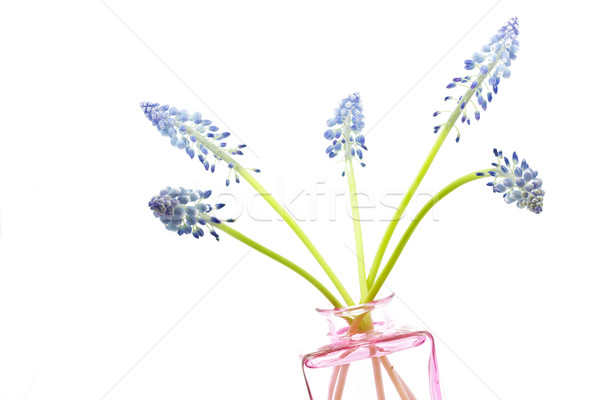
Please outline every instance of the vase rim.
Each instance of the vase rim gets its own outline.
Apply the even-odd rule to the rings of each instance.
[[[393,299],[395,293],[389,294],[389,296],[366,303],[345,307],[329,309],[316,308],[316,311],[320,314],[326,316],[348,317],[362,314],[366,312],[369,312],[386,305]]]

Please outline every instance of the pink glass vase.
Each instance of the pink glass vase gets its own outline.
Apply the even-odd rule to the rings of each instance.
[[[329,333],[331,343],[303,356],[302,365],[309,395],[311,400],[390,399],[413,400],[420,399],[442,400],[438,368],[433,337],[429,332],[397,326],[389,316],[388,308],[394,294],[385,298],[368,303],[350,307],[326,310],[317,308],[318,313],[328,318],[330,328]],[[427,342],[429,346],[421,346]]]

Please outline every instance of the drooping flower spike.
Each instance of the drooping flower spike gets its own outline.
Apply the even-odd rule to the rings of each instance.
[[[203,200],[208,199],[212,192],[208,191],[193,190],[182,187],[176,188],[168,187],[160,191],[159,195],[153,196],[148,204],[154,215],[157,219],[158,217],[168,230],[176,232],[180,235],[187,234],[191,234],[196,238],[204,236],[203,226],[207,231],[219,241],[219,236],[211,225],[222,223],[219,219],[213,215],[213,211],[223,208],[226,204],[220,203],[212,205],[204,203]],[[234,222],[234,219],[227,219],[226,222]]]
[[[542,188],[542,179],[538,177],[538,172],[530,168],[526,160],[522,159],[520,163],[516,152],[513,152],[511,160],[504,156],[501,150],[494,149],[494,154],[497,158],[497,162],[491,164],[496,168],[487,173],[494,178],[494,182],[488,182],[487,185],[492,187],[495,193],[502,193],[506,203],[510,204],[516,202],[517,207],[522,208],[526,208],[536,214],[542,213],[543,207],[543,203],[545,192]]]
[[[481,116],[480,109],[485,111],[498,91],[498,87],[502,78],[509,78],[511,74],[510,66],[517,57],[519,46],[517,38],[519,31],[518,19],[516,17],[511,19],[503,26],[499,30],[481,50],[473,54],[472,59],[465,60],[465,70],[476,72],[471,75],[455,78],[445,87],[452,89],[461,86],[467,89],[466,93],[460,97],[446,96],[443,101],[451,101],[456,103],[460,110],[458,115],[461,122],[470,125],[472,118],[479,120]],[[436,133],[448,122],[434,126],[434,133]],[[441,111],[437,111],[432,115],[435,117],[441,114]],[[458,132],[456,140],[458,142],[460,138],[460,133],[456,127]],[[471,99],[474,95],[476,103]]]
[[[139,104],[147,117],[163,136],[170,137],[170,142],[173,146],[183,150],[193,159],[197,157],[207,171],[215,172],[217,162],[222,160],[222,156],[216,153],[223,152],[232,156],[243,155],[241,149],[247,147],[244,144],[229,148],[224,140],[230,136],[230,132],[219,132],[219,128],[207,119],[203,119],[199,111],[190,115],[187,110],[182,110],[157,103],[143,102]],[[236,183],[240,182],[238,174],[233,168],[233,164],[228,162],[229,174],[226,180],[226,185],[229,185],[232,171],[234,173]],[[207,146],[207,142],[214,145],[219,151],[213,151]],[[209,153],[212,153],[213,159],[211,164]],[[249,169],[255,172],[261,172],[257,169]]]
[[[324,132],[324,138],[331,142],[325,150],[331,159],[341,154],[346,158],[356,158],[360,164],[364,167],[363,156],[363,150],[367,150],[365,143],[365,138],[362,131],[365,126],[362,103],[359,93],[353,93],[340,101],[339,106],[334,111],[334,117],[327,121],[327,125],[328,129]]]

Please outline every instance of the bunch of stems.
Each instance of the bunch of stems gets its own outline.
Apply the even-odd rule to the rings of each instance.
[[[442,189],[423,206],[407,228],[380,273],[379,271],[386,251],[396,228],[406,209],[433,162],[442,145],[453,128],[462,111],[460,103],[469,103],[476,89],[469,89],[451,113],[449,119],[439,132],[438,137],[391,219],[380,243],[368,275],[366,270],[360,214],[358,204],[356,180],[354,170],[354,161],[350,151],[349,116],[344,122],[342,129],[345,146],[345,175],[348,181],[348,190],[351,206],[354,231],[360,292],[360,304],[373,301],[398,260],[409,239],[426,214],[443,198],[457,188],[471,181],[483,178],[486,174],[478,173],[490,171],[488,168],[467,174],[455,180]],[[253,175],[228,153],[204,136],[194,133],[196,139],[222,160],[233,166],[234,170],[254,188],[294,232],[319,264],[335,287],[342,299],[344,304],[317,279],[305,270],[288,259],[223,223],[210,225],[269,257],[295,272],[319,290],[335,308],[355,305],[353,299],[327,262],[293,217],[285,209],[260,183]],[[375,383],[379,399],[384,399],[381,366],[386,371],[402,400],[412,400],[414,396],[390,363],[386,356],[372,358]],[[350,364],[346,364],[334,369],[330,384],[330,399],[340,399]],[[487,74],[477,77],[479,85],[486,79]],[[488,70],[492,71],[497,61],[490,63]]]
[[[489,172],[490,168],[478,170],[456,179],[441,190],[423,206],[407,228],[381,272],[379,272],[383,258],[398,224],[407,207],[430,167],[433,161],[461,113],[460,104],[458,104],[441,130],[434,144],[405,195],[396,210],[383,236],[368,274],[366,270],[360,214],[357,195],[357,189],[353,159],[346,150],[345,166],[354,230],[360,292],[360,304],[373,301],[395,265],[412,234],[429,210],[448,194],[459,187],[471,181],[487,176],[478,172]],[[296,221],[260,182],[244,167],[230,155],[210,140],[198,134],[194,133],[196,139],[222,160],[231,165],[235,171],[253,187],[293,231],[313,256],[335,287],[347,307],[356,304],[340,280],[316,247]],[[343,307],[343,303],[318,280],[308,272],[281,255],[244,235],[224,223],[213,225],[227,234],[271,258],[300,275],[318,290],[337,308]],[[347,146],[349,146],[348,120],[341,129]],[[463,102],[469,102],[476,90],[471,88],[463,97]],[[487,75],[483,75],[478,78],[481,84]]]

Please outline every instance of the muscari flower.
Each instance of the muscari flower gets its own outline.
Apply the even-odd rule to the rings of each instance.
[[[143,102],[139,104],[147,117],[163,136],[169,137],[171,145],[185,151],[191,159],[197,157],[207,171],[215,172],[217,161],[223,160],[218,154],[213,153],[203,144],[198,141],[198,137],[205,139],[213,143],[222,151],[232,156],[237,155],[243,155],[241,149],[247,146],[243,144],[230,148],[224,140],[230,136],[230,132],[219,132],[219,128],[207,119],[203,119],[199,111],[191,114],[186,110],[182,110],[157,103]],[[228,163],[229,173],[225,184],[229,186],[232,170],[235,176],[235,182],[240,183],[239,176],[233,168],[233,163]],[[212,164],[210,160],[209,152],[213,157]],[[255,172],[261,172],[257,169],[249,169]]]
[[[467,92],[458,98],[451,96],[446,96],[444,101],[454,101],[460,109],[460,122],[470,125],[471,119],[479,120],[481,116],[480,109],[487,110],[488,104],[498,92],[498,87],[502,78],[508,78],[512,75],[510,68],[519,50],[519,43],[517,39],[519,32],[518,18],[511,19],[503,26],[499,30],[481,50],[473,54],[472,59],[465,60],[465,70],[477,72],[474,74],[455,78],[445,87],[452,89],[458,86],[467,87]],[[434,133],[438,132],[446,123],[434,126]],[[457,133],[456,142],[460,140],[460,132]],[[435,111],[434,116],[440,115],[441,111]],[[471,99],[474,95],[476,103]]]
[[[365,126],[362,103],[359,93],[353,93],[340,101],[339,105],[334,111],[334,117],[327,121],[327,125],[328,129],[324,132],[324,138],[332,142],[325,150],[331,159],[341,154],[346,158],[357,158],[359,163],[364,167],[363,156],[363,150],[367,150],[365,143],[365,137],[361,132]]]
[[[222,223],[219,219],[213,215],[213,211],[225,207],[224,203],[218,203],[213,206],[209,204],[204,203],[203,200],[208,199],[212,192],[208,191],[193,190],[182,187],[176,188],[168,187],[160,191],[159,195],[153,196],[148,204],[154,215],[157,218],[164,224],[167,230],[177,232],[180,236],[184,234],[191,234],[196,238],[204,236],[203,226],[207,231],[219,241],[219,236],[211,225]],[[226,222],[234,222],[234,219],[227,219]]]
[[[539,173],[535,170],[531,169],[526,160],[522,159],[520,163],[516,152],[513,152],[511,161],[505,156],[501,150],[494,149],[494,154],[499,162],[492,163],[495,169],[487,173],[494,178],[494,182],[488,182],[487,185],[492,187],[495,193],[503,193],[504,201],[509,204],[514,203],[520,208],[526,208],[536,214],[542,213],[545,192],[542,188],[542,179],[537,177]],[[481,177],[484,173],[478,173]]]

